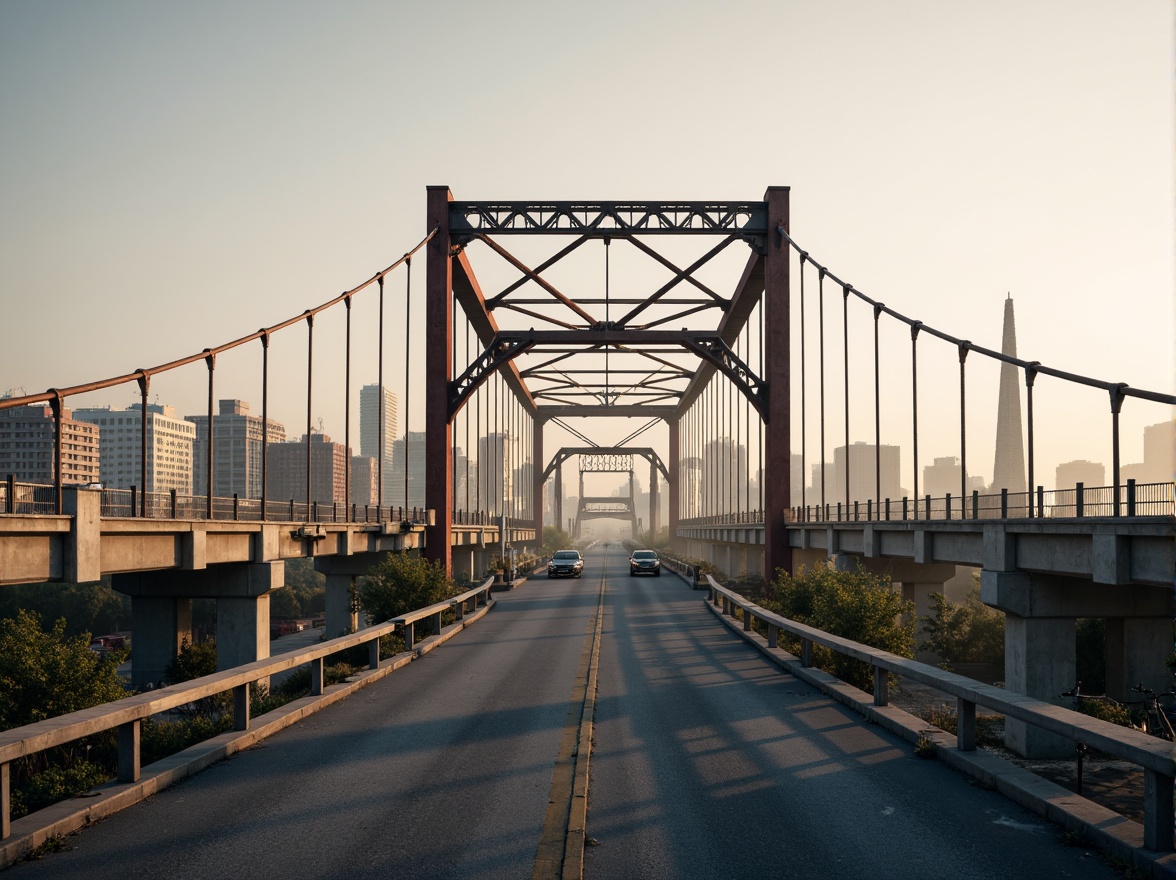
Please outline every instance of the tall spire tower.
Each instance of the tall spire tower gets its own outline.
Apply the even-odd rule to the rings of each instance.
[[[1022,493],[1027,491],[1024,439],[1021,414],[1020,375],[1018,368],[1011,363],[1001,362],[995,449],[994,475],[991,491],[1006,489],[1011,493]],[[1005,301],[1003,322],[1002,353],[1014,357],[1017,353],[1013,303],[1010,295]]]

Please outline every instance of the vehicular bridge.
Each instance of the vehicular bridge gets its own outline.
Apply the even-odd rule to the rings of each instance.
[[[1006,686],[1046,701],[1074,685],[1076,619],[1106,618],[1108,690],[1119,694],[1138,680],[1164,690],[1173,612],[1173,484],[1140,482],[1122,475],[1119,420],[1124,404],[1150,406],[1165,419],[1176,396],[1059,370],[934,329],[872,299],[813,258],[791,237],[788,187],[769,187],[762,200],[735,202],[460,202],[444,187],[428,188],[424,240],[391,266],[322,305],[229,343],[110,379],[0,401],[0,412],[39,405],[52,411],[54,476],[41,488],[14,476],[0,486],[0,584],[115,575],[115,587],[135,597],[136,663],[154,667],[173,651],[189,627],[191,597],[214,595],[226,629],[248,632],[221,665],[265,658],[269,594],[281,584],[281,562],[294,556],[311,557],[328,578],[329,626],[339,632],[354,623],[349,591],[380,554],[417,546],[448,569],[477,574],[506,543],[538,546],[547,509],[562,510],[562,467],[571,455],[645,456],[650,463],[650,535],[657,531],[656,498],[665,479],[670,540],[687,557],[704,558],[729,573],[790,571],[829,558],[882,570],[924,600],[959,565],[980,567],[983,599],[1006,612]],[[315,317],[330,309],[344,310],[347,368],[338,392],[345,404],[344,449],[352,445],[352,315],[362,298],[378,303],[378,387],[397,383],[424,396],[424,505],[409,508],[407,465],[403,506],[357,505],[346,496],[316,496],[316,453],[311,415],[315,373]],[[147,395],[153,377],[190,367],[207,371],[208,401],[203,496],[108,488],[99,494],[67,485],[72,397],[134,383],[140,392],[140,485],[151,488]],[[261,350],[262,421],[269,420],[270,340],[296,327],[305,327],[307,423],[300,499],[273,499],[262,439],[260,497],[217,498],[215,384],[218,355],[255,342]],[[1106,394],[1110,406],[1081,420],[1106,424],[1113,452],[1110,485],[1049,494],[1037,486],[1035,388],[1040,377]],[[1027,481],[979,490],[970,475],[977,415],[968,408],[969,365],[988,361],[1026,391]],[[937,408],[959,422],[958,493],[919,493],[929,425],[919,387],[931,345],[946,346],[958,368],[958,401]],[[614,446],[597,443],[569,419],[636,418],[642,426]],[[850,307],[863,313],[873,333],[872,364],[850,370]],[[402,279],[406,334],[385,359],[385,299]],[[881,402],[900,392],[885,370],[909,361],[909,423],[898,425]],[[882,455],[908,443],[914,489],[890,492]],[[1027,754],[1047,754],[1069,746],[1010,723],[1010,742]],[[841,303],[841,370],[826,365],[826,306]],[[624,271],[640,258],[655,267],[662,280],[651,290],[637,288]],[[544,436],[553,425],[568,429],[583,444],[548,455]],[[862,479],[851,438],[873,428]],[[654,427],[666,442],[631,448],[630,441]],[[410,272],[424,254],[423,310]],[[145,661],[140,630],[162,633]],[[895,327],[903,340],[901,351],[883,350]],[[818,476],[811,490],[803,484],[810,463]],[[424,376],[411,376],[413,355],[424,364]],[[414,446],[405,430],[405,463]]]

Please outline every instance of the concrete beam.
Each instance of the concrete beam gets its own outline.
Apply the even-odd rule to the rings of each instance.
[[[981,598],[984,603],[1024,618],[1076,618],[1099,617],[1140,618],[1164,618],[1172,620],[1172,588],[1138,584],[1110,586],[1079,578],[1022,572],[997,572],[981,570]]]
[[[114,575],[111,582],[115,590],[131,597],[209,598],[254,597],[263,595],[284,585],[284,561],[261,563],[231,563],[194,571],[173,570],[123,573]]]

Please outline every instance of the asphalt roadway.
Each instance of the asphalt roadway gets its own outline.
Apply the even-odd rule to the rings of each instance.
[[[582,695],[598,607],[602,603],[583,877],[610,878],[1113,878],[1117,874],[1096,855],[1062,843],[1060,830],[952,771],[774,667],[713,620],[701,597],[675,576],[630,578],[623,552],[615,546],[591,552],[583,579],[532,579],[506,594],[486,617],[408,667],[199,775],[65,840],[68,849],[10,867],[12,878],[400,878],[525,878],[535,876],[540,842],[552,832],[549,805]]]

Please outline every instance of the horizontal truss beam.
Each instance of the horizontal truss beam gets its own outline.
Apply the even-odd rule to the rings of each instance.
[[[451,236],[459,242],[475,234],[594,234],[604,237],[624,237],[655,234],[696,235],[741,234],[744,238],[762,240],[769,232],[766,204],[762,202],[577,202],[565,201],[543,202],[453,202],[449,204],[449,221]]]

